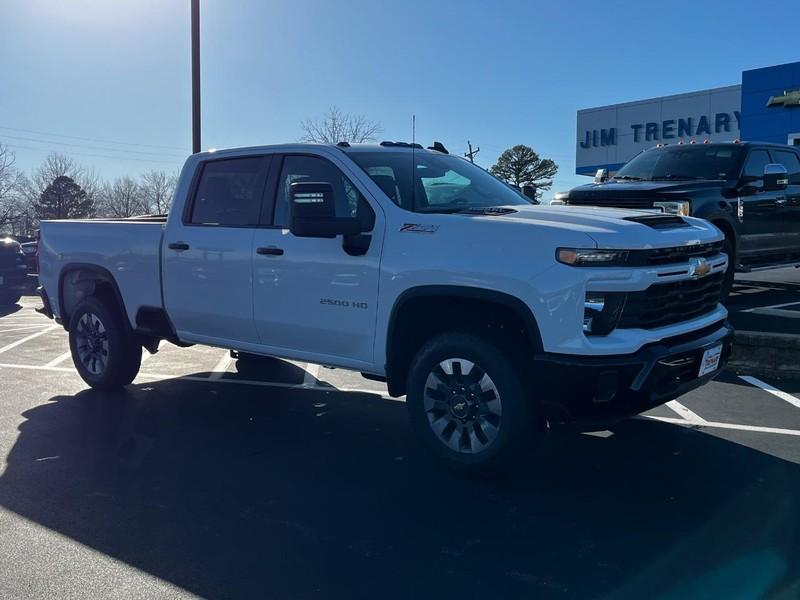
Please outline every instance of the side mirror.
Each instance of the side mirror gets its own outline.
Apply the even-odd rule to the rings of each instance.
[[[537,197],[537,189],[535,185],[529,184],[524,184],[520,186],[520,190],[522,194],[536,204],[539,204],[539,201]]]
[[[297,182],[290,185],[290,232],[299,237],[333,238],[340,234],[353,235],[360,233],[361,229],[358,219],[351,217],[336,217],[335,203],[333,187],[330,183],[318,182]]]
[[[763,180],[763,191],[773,191],[782,190],[786,188],[788,184],[788,170],[781,164],[772,163],[765,166]]]
[[[594,179],[594,183],[603,183],[609,179],[608,169],[602,168],[597,170]]]

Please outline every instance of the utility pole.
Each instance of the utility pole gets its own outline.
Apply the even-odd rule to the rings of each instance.
[[[200,7],[200,0],[191,0],[191,60],[192,82],[192,152],[197,153],[201,151],[201,124],[200,69],[200,17],[199,13]]]
[[[478,146],[473,152],[473,149],[470,141],[468,139],[468,142],[469,152],[467,152],[463,155],[466,157],[470,160],[471,163],[474,163],[474,157],[479,153],[480,149]]]

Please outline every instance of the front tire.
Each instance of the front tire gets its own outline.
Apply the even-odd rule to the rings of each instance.
[[[90,296],[81,302],[73,312],[70,320],[69,341],[73,362],[81,378],[93,388],[101,390],[119,389],[131,383],[138,373],[141,362],[142,349],[127,325],[120,311],[98,297]]]
[[[526,395],[523,379],[511,355],[499,346],[479,336],[465,332],[451,332],[434,337],[419,350],[410,367],[407,389],[407,405],[412,426],[419,439],[443,464],[455,470],[488,474],[509,466],[529,442],[540,435],[540,430],[534,426],[533,407]]]

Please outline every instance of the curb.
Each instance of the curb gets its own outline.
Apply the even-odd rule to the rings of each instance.
[[[729,368],[742,369],[753,373],[772,377],[789,376],[795,377],[800,376],[800,335],[751,331],[736,331],[734,347],[732,356],[728,364]]]

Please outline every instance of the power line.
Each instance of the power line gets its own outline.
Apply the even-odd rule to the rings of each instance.
[[[60,142],[49,140],[42,140],[28,137],[5,134],[0,134],[0,138],[6,138],[45,144],[60,146],[65,146],[104,151],[127,153],[131,153],[139,155],[152,156],[156,156],[182,158],[180,155],[169,153],[133,150],[94,146],[64,142]]]
[[[137,143],[125,142],[96,138],[91,138],[67,135],[63,134],[11,127],[0,125],[0,129],[56,137],[102,143],[107,143],[121,145],[138,147],[167,149],[183,151],[188,153],[188,149],[184,147],[180,147]]]
[[[149,162],[163,164],[172,164],[170,165],[182,164],[182,161],[177,160],[173,161],[139,158],[123,156],[116,156],[88,153],[70,151],[62,153],[71,156],[81,156],[110,159],[121,161],[126,161]],[[44,153],[48,153],[52,152],[51,150],[15,144],[6,144],[9,148],[29,150]]]

